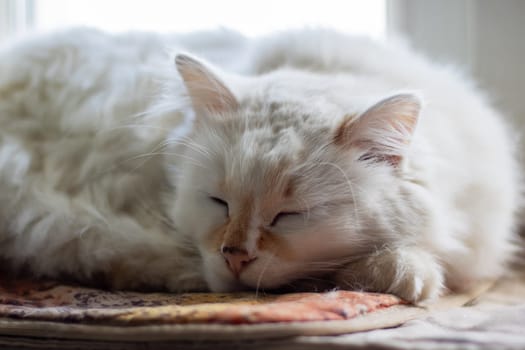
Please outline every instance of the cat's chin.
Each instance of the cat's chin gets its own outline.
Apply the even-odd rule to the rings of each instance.
[[[209,288],[213,292],[222,293],[238,291],[249,290],[250,288],[245,285],[239,280],[234,277],[227,269],[219,269],[211,270],[212,269],[205,271],[205,278]]]
[[[212,272],[206,275],[210,275],[206,279],[210,290],[213,292],[223,293],[230,292],[248,291],[261,288],[266,289],[274,289],[280,286],[270,286],[262,285],[259,281],[259,285],[255,282],[251,281],[251,279],[242,276],[238,279],[228,272],[224,273],[214,273]]]
[[[228,277],[214,275],[213,273],[205,273],[206,277],[206,281],[210,290],[210,291],[220,293],[231,292],[236,291],[241,289],[241,284],[236,279],[232,278],[226,278]]]
[[[281,287],[286,281],[271,273],[270,269],[265,269],[265,273],[261,276],[261,271],[262,267],[254,264],[245,269],[237,279],[228,268],[222,257],[215,255],[204,255],[204,277],[209,289],[213,292],[225,292],[246,291],[258,289],[275,289]]]
[[[263,282],[257,278],[254,279],[249,273],[242,275],[238,279],[226,269],[223,271],[217,271],[221,269],[218,269],[214,271],[209,271],[205,273],[208,286],[211,291],[221,293],[232,292],[247,291],[259,289],[270,290],[274,290],[281,288],[281,284]]]

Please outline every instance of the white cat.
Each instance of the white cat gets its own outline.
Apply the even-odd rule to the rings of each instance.
[[[502,119],[468,84],[447,70],[435,66],[400,45],[353,38],[322,30],[289,32],[251,41],[228,31],[169,36],[142,33],[111,35],[88,29],[75,29],[5,45],[0,54],[0,255],[14,272],[24,268],[37,276],[70,277],[89,282],[101,275],[115,288],[153,287],[177,291],[196,290],[229,291],[247,288],[278,288],[301,280],[330,281],[340,287],[393,293],[414,302],[439,295],[445,288],[464,289],[479,280],[500,275],[513,251],[513,232],[519,199],[518,173],[513,140]],[[166,58],[165,46],[192,53],[214,64],[179,53],[175,70]]]

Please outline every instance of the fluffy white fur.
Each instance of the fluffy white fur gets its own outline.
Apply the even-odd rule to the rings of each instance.
[[[298,280],[328,280],[343,288],[356,288],[395,293],[413,302],[435,296],[447,288],[462,289],[479,280],[500,275],[513,251],[513,232],[519,199],[518,176],[513,140],[502,119],[469,84],[446,69],[435,66],[398,44],[374,42],[326,31],[298,31],[252,40],[227,31],[169,36],[142,33],[111,35],[87,29],[76,29],[15,42],[2,48],[0,57],[0,256],[14,271],[24,268],[39,276],[68,276],[88,282],[101,274],[113,287],[132,288],[144,286],[174,290],[226,290],[281,287]],[[220,247],[230,245],[248,257],[237,279],[228,266]],[[177,69],[166,47],[200,56],[177,56]]]

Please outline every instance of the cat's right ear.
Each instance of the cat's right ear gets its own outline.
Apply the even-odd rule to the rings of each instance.
[[[369,108],[359,116],[345,118],[335,132],[334,143],[344,148],[360,149],[362,153],[360,159],[368,161],[384,162],[396,167],[400,164],[410,143],[417,124],[422,104],[420,98],[413,94],[397,94],[380,101]]]
[[[233,94],[218,77],[217,77],[206,67],[202,63],[187,55],[183,54],[176,55],[175,61],[177,69],[181,76],[190,96],[194,110],[198,114],[221,114],[238,108],[238,102]]]

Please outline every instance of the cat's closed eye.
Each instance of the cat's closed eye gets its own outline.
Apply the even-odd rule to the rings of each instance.
[[[209,196],[209,199],[213,201],[215,203],[223,207],[226,211],[226,216],[229,216],[229,208],[228,203],[224,200],[220,198],[212,196]]]
[[[270,224],[270,227],[272,227],[278,224],[279,222],[280,221],[286,218],[302,216],[304,214],[300,212],[280,212],[275,216]]]

